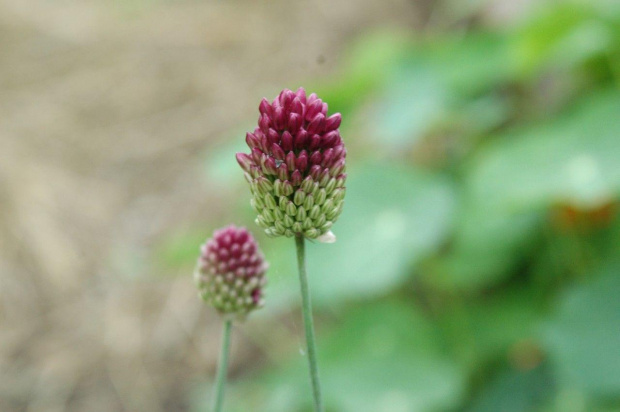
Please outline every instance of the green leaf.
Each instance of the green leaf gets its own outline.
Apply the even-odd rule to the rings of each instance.
[[[488,91],[494,87],[512,78],[514,71],[506,36],[500,33],[480,32],[474,32],[465,37],[457,37],[438,43],[437,47],[430,48],[427,55],[428,60],[431,66],[446,82],[451,92],[463,97],[472,97]]]
[[[437,287],[444,289],[471,292],[494,286],[509,277],[535,244],[534,240],[538,235],[542,216],[537,213],[527,213],[521,214],[499,213],[495,210],[488,210],[483,203],[485,199],[478,199],[470,203],[460,212],[454,237],[447,251],[437,256],[425,266],[428,281]]]
[[[378,136],[382,137],[380,142],[376,142],[378,147],[386,147],[385,142],[389,143],[388,147],[399,149],[415,144],[432,126],[445,116],[452,101],[446,86],[438,76],[431,68],[421,67],[414,67],[395,75],[386,91],[386,96],[378,107],[376,114],[372,120],[373,130],[371,137]]]
[[[499,376],[491,381],[485,388],[481,395],[477,397],[473,404],[467,411],[474,412],[528,412],[540,410],[539,407],[549,398],[554,394],[555,386],[547,366],[543,365],[535,369],[528,371],[523,371],[511,370],[502,372]]]
[[[330,388],[327,395],[333,405],[340,406],[335,410],[344,411],[369,412],[432,411],[455,406],[462,397],[464,389],[464,374],[440,349],[443,345],[434,325],[409,306],[392,303],[365,304],[355,310],[325,343],[324,357],[325,361],[324,373],[326,387]]]
[[[355,169],[349,175],[344,213],[333,228],[338,240],[333,244],[308,244],[308,267],[314,296],[318,302],[336,301],[343,298],[357,298],[385,293],[401,283],[409,274],[408,268],[440,245],[451,227],[455,201],[451,186],[447,180],[437,176],[392,164],[369,164]]]
[[[480,373],[485,365],[492,364],[499,359],[505,359],[511,348],[523,342],[535,342],[541,317],[540,304],[533,290],[523,289],[508,289],[493,295],[478,297],[474,300],[466,300],[457,295],[452,297],[441,305],[442,312],[439,319],[444,330],[454,351],[459,357],[461,363],[475,373]]]
[[[562,296],[555,314],[543,332],[544,341],[562,386],[570,390],[580,391],[586,395],[593,397],[620,397],[620,269],[616,266],[610,266],[604,270],[600,277],[592,282],[577,286]]]
[[[387,85],[373,116],[368,121],[373,131],[370,136],[382,136],[381,143],[388,143],[390,148],[400,149],[413,144],[437,125],[449,121],[454,117],[458,118],[460,113],[467,116],[466,124],[471,131],[481,130],[480,123],[496,124],[498,115],[502,118],[505,114],[500,101],[493,99],[493,105],[488,105],[489,97],[480,99],[480,94],[490,91],[492,87],[511,77],[511,69],[503,36],[483,33],[456,39],[450,38],[416,47],[388,80]],[[480,103],[473,111],[476,100]]]
[[[542,208],[557,203],[565,203],[585,208],[598,207],[608,202],[620,193],[620,122],[620,93],[615,91],[599,93],[584,99],[575,107],[557,119],[541,125],[526,128],[507,135],[487,147],[475,161],[468,179],[468,188],[472,196],[485,201],[488,207],[502,209],[506,211],[521,211]]]
[[[320,341],[320,369],[324,396],[328,411],[349,412],[420,412],[442,410],[458,405],[464,394],[464,373],[441,350],[442,342],[433,324],[408,305],[393,303],[376,303],[368,302],[346,314],[338,327],[333,330],[330,336]],[[292,359],[291,365],[281,370],[269,372],[263,376],[255,377],[254,382],[261,382],[261,386],[254,384],[241,385],[234,397],[237,401],[233,411],[245,411],[249,410],[277,412],[308,411],[311,397],[305,357],[299,356]]]
[[[607,51],[613,44],[615,37],[613,30],[605,21],[596,15],[596,11],[591,2],[583,3],[573,1],[566,4],[555,4],[546,8],[534,18],[527,21],[525,25],[515,32],[511,46],[518,69],[526,75],[535,74],[549,65],[561,68],[568,67],[582,63],[589,58]]]

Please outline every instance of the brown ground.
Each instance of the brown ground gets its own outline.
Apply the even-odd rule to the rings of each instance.
[[[178,227],[200,219],[206,213],[215,213],[204,178],[204,152],[255,115],[259,97],[273,95],[284,85],[316,78],[333,72],[347,44],[360,33],[385,24],[411,25],[420,21],[420,8],[404,0],[225,1],[103,0],[0,0],[0,411],[54,412],[59,411],[183,411],[189,408],[188,391],[194,383],[213,372],[219,335],[207,326],[214,316],[199,303],[189,274],[156,276],[148,262],[152,245]],[[233,370],[252,362],[242,339],[235,339]]]

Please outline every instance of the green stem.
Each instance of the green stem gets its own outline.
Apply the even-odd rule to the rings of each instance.
[[[230,340],[232,325],[232,320],[224,320],[222,343],[220,354],[214,394],[214,401],[213,412],[221,412],[223,403],[227,372],[230,344]]]
[[[302,299],[302,308],[307,348],[308,360],[314,400],[315,412],[323,412],[324,410],[322,401],[318,368],[317,355],[314,331],[311,302],[305,262],[305,241],[303,235],[297,235],[295,239],[296,243],[297,256]]]

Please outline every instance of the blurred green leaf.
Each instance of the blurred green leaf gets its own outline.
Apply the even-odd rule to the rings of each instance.
[[[555,386],[551,375],[546,364],[535,369],[527,371],[521,371],[513,370],[502,372],[498,377],[491,381],[480,396],[475,400],[473,404],[467,411],[472,412],[529,412],[540,410],[540,406],[549,398],[554,394]]]
[[[469,190],[474,197],[485,200],[487,207],[497,207],[506,211],[519,211],[536,209],[558,203],[565,203],[586,208],[598,207],[608,202],[620,193],[620,138],[620,92],[602,92],[581,100],[578,105],[556,120],[514,132],[489,145],[478,157],[474,163],[468,181]]]
[[[512,57],[508,48],[507,39],[503,33],[481,32],[475,32],[463,37],[459,37],[442,41],[427,50],[425,55],[431,67],[444,79],[451,92],[462,97],[472,97],[483,93],[512,78],[514,71]]]
[[[555,5],[543,9],[535,18],[528,20],[522,28],[514,33],[512,46],[518,67],[526,75],[536,74],[550,64],[559,67],[570,66],[581,63],[587,59],[608,49],[614,38],[613,30],[601,19],[597,19],[592,4],[579,3],[572,1],[565,4]]]
[[[446,236],[452,224],[455,201],[450,183],[444,178],[392,164],[367,164],[352,172],[347,183],[347,194],[345,210],[333,230],[339,239],[334,245],[310,244],[308,248],[308,266],[315,298],[319,301],[325,301],[381,294],[396,286],[408,276],[410,266],[439,246]]]
[[[317,93],[323,100],[329,104],[330,111],[348,114],[354,107],[358,106],[386,80],[406,53],[412,44],[409,33],[391,30],[377,31],[362,37],[351,49],[345,58],[343,74],[337,77],[337,80],[326,84],[317,86]]]
[[[385,412],[434,411],[457,406],[464,392],[464,373],[441,352],[442,342],[433,324],[408,305],[393,303],[367,303],[346,314],[331,336],[320,343],[321,378],[328,411],[349,412]],[[236,407],[232,409],[240,412],[249,410],[277,412],[309,411],[310,389],[304,357],[299,356],[293,359],[292,365],[276,374],[269,373],[265,379],[258,378],[268,389],[260,395],[258,386],[250,384],[238,388]]]
[[[352,312],[326,342],[324,354],[325,363],[324,372],[326,387],[330,388],[327,395],[333,405],[339,405],[338,411],[372,412],[431,411],[444,409],[457,405],[463,393],[464,375],[442,352],[443,345],[434,325],[407,305],[391,303],[372,304],[367,304]]]
[[[535,245],[535,240],[539,233],[539,226],[542,220],[538,213],[513,214],[498,212],[494,210],[487,210],[484,204],[485,199],[476,199],[460,212],[454,237],[447,251],[437,256],[426,265],[427,280],[435,286],[443,289],[469,292],[491,287],[504,280],[513,273],[521,261]]]
[[[567,389],[580,391],[593,397],[618,398],[620,393],[620,270],[617,265],[612,265],[603,270],[600,277],[591,282],[576,286],[562,296],[555,314],[543,332],[543,338],[561,385]]]
[[[456,39],[449,39],[417,46],[388,80],[383,96],[375,111],[375,115],[368,119],[372,126],[371,136],[382,136],[381,143],[388,143],[391,148],[400,149],[404,146],[413,144],[435,126],[459,117],[459,112],[468,117],[466,123],[471,131],[484,130],[480,122],[497,124],[497,115],[505,116],[501,104],[485,105],[489,98],[479,96],[509,78],[512,70],[508,56],[508,50],[503,36],[490,34],[478,34]],[[480,103],[474,111],[472,103],[476,101]],[[496,98],[494,103],[501,103]]]
[[[448,91],[435,71],[421,66],[400,73],[391,80],[384,99],[377,109],[375,118],[371,120],[374,130],[370,137],[381,136],[381,140],[375,145],[386,148],[385,143],[390,145],[386,147],[399,149],[415,144],[429,129],[445,115],[451,102]]]
[[[511,346],[519,342],[535,338],[536,328],[539,324],[541,311],[536,301],[533,291],[513,289],[491,297],[483,301],[479,301],[472,305],[468,310],[471,323],[472,331],[478,352],[488,358],[500,354],[505,354]]]
[[[474,300],[466,300],[458,295],[451,296],[448,301],[444,301],[439,309],[441,313],[439,319],[447,339],[461,363],[474,373],[480,374],[485,366],[499,360],[505,361],[510,351],[517,345],[528,342],[535,346],[536,332],[541,320],[541,305],[539,297],[531,289],[508,289],[496,294],[485,297],[478,297]]]
[[[345,113],[346,136],[367,136],[351,140],[356,157],[370,148],[372,159],[414,148],[417,161],[435,156],[464,180],[460,181],[387,162],[360,164],[351,159],[345,211],[333,229],[339,240],[333,246],[308,242],[308,268],[315,307],[321,315],[347,309],[334,330],[319,316],[319,357],[328,412],[367,411],[438,411],[453,410],[525,412],[572,412],[615,411],[619,396],[620,290],[617,271],[573,287],[547,325],[540,322],[554,292],[579,276],[589,276],[592,265],[615,257],[620,229],[614,204],[620,195],[620,92],[610,84],[620,78],[620,27],[617,1],[572,0],[564,2],[547,2],[520,27],[486,33],[475,18],[463,32],[414,39],[410,33],[386,31],[363,36],[344,58],[341,75],[313,87],[333,110]],[[299,322],[290,352],[275,349],[278,364],[245,376],[233,386],[226,403],[229,411],[310,412],[311,398],[305,358],[300,353],[304,336]],[[270,264],[267,306],[255,316],[273,317],[300,303],[294,245],[292,239],[269,239],[257,234]],[[603,205],[610,216],[580,234],[573,226],[563,233],[548,219],[551,211],[573,208],[576,214],[599,210]],[[208,175],[227,186],[239,172],[232,155],[244,147],[242,139],[234,139],[233,144],[210,153]],[[253,216],[245,194],[238,199],[243,205],[235,219]],[[173,241],[168,251],[193,250],[193,241]],[[486,16],[486,9],[477,14],[470,3],[457,5],[471,17]],[[408,302],[395,300],[409,295],[409,286],[421,286]],[[557,115],[558,102],[571,102],[572,108]],[[524,124],[529,109],[540,124]],[[415,309],[422,304],[433,314],[432,319]],[[415,273],[424,275],[423,282],[406,282]],[[463,193],[464,202],[456,202],[455,193]],[[472,154],[465,165],[459,160]]]

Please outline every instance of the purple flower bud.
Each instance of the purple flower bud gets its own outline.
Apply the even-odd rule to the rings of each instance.
[[[321,133],[324,127],[325,119],[325,118],[323,114],[317,114],[312,120],[306,129],[310,134]]]
[[[326,186],[328,182],[330,177],[329,173],[329,169],[326,168],[322,170],[318,180],[321,187],[325,187]]]
[[[295,94],[290,90],[286,89],[281,92],[280,97],[280,101],[281,105],[284,109],[288,109],[293,100],[295,96]]]
[[[273,119],[273,123],[276,129],[280,130],[284,128],[285,122],[285,117],[284,119],[285,114],[284,109],[280,107],[276,107],[274,110]]]
[[[308,158],[306,150],[302,150],[296,160],[296,168],[302,173],[303,173],[307,170],[308,164]]]
[[[285,159],[285,153],[281,146],[275,143],[273,143],[271,147],[271,152],[274,158],[281,161]]]
[[[334,152],[334,150],[330,148],[325,151],[324,150],[323,157],[321,164],[324,167],[329,167],[333,158]]]
[[[289,178],[288,169],[287,165],[285,163],[281,163],[278,168],[278,172],[277,174],[279,179],[283,181],[288,179]]]
[[[280,135],[277,131],[272,128],[268,129],[267,140],[271,146],[273,144],[278,144],[280,139]]]
[[[261,158],[263,154],[263,153],[260,149],[256,148],[252,148],[251,152],[252,158],[255,164],[260,164]]]
[[[250,148],[258,147],[260,144],[260,140],[253,134],[248,132],[247,134],[246,132],[246,142]]]
[[[267,134],[270,124],[270,118],[268,114],[266,113],[262,113],[259,119],[259,127],[263,132],[263,133]]]
[[[252,159],[248,154],[242,153],[236,153],[236,158],[239,164],[243,169],[244,171],[249,172],[253,162],[252,163]]]
[[[300,185],[302,181],[302,175],[300,171],[301,170],[296,170],[292,173],[291,178],[291,183],[296,187]]]
[[[212,238],[207,240],[200,250],[200,254],[194,274],[194,278],[201,298],[224,316],[242,319],[251,311],[263,306],[263,290],[266,280],[264,275],[268,266],[253,237],[246,229],[231,226],[215,231]]]
[[[303,118],[302,118],[301,114],[295,113],[291,113],[289,117],[288,125],[288,129],[293,132],[294,132],[298,131],[301,126],[303,122]]]
[[[255,134],[260,140],[260,143],[259,148],[264,152],[268,151],[269,146],[267,137],[259,128]]]
[[[285,88],[271,104],[265,99],[261,100],[259,107],[260,115],[258,125],[254,132],[246,134],[246,141],[252,152],[248,155],[238,154],[237,158],[252,188],[252,206],[258,213],[257,222],[269,236],[292,236],[300,234],[313,239],[326,234],[341,212],[344,198],[346,175],[344,175],[346,151],[338,130],[341,123],[341,115],[337,113],[327,117],[328,106],[313,93],[307,96],[304,88],[299,88],[296,93]]]
[[[321,165],[315,164],[310,168],[310,175],[315,182],[319,180],[319,177],[322,170],[320,166]]]
[[[331,131],[322,136],[321,141],[321,145],[324,149],[333,147],[337,141],[339,137],[339,133],[336,129],[335,131]]]
[[[313,102],[317,100],[318,98],[316,94],[317,93],[311,93],[308,97],[306,104],[306,106],[310,106]]]
[[[312,165],[316,165],[321,163],[322,157],[321,153],[317,150],[312,153],[310,157],[310,162]]]
[[[273,175],[277,174],[277,164],[276,160],[272,157],[270,157],[263,155],[264,162],[262,164],[266,170],[267,175],[268,174]]]
[[[294,145],[295,150],[300,150],[304,149],[309,141],[309,135],[306,130],[301,129],[297,134],[295,138]]]
[[[306,93],[304,88],[302,87],[301,87],[297,90],[296,95],[298,97],[302,104],[306,105]]]
[[[291,151],[287,153],[286,158],[286,166],[287,164],[289,170],[292,171],[294,171],[296,167],[296,160],[294,152]]]
[[[322,106],[322,102],[319,98],[318,100],[314,100],[313,103],[307,106],[305,118],[306,121],[310,122],[321,112]]]
[[[299,115],[303,115],[304,110],[304,106],[299,97],[295,97],[291,105],[291,113],[294,113]]]
[[[322,113],[325,118],[327,116],[328,108],[328,104],[323,102],[321,108],[321,115]]]
[[[283,151],[288,152],[292,150],[293,150],[293,138],[290,132],[286,131],[282,133],[281,144]]]
[[[334,163],[330,169],[330,175],[334,177],[338,176],[344,171],[345,165],[345,161],[344,156]]]
[[[326,119],[325,128],[327,132],[335,130],[339,128],[341,121],[342,118],[340,113],[336,113]]]
[[[263,98],[260,103],[259,107],[259,111],[261,114],[271,115],[271,106],[267,99],[265,98]]]
[[[334,159],[340,159],[341,157],[344,158],[344,154],[346,153],[344,146],[345,145],[339,145],[335,147],[334,148]]]
[[[313,135],[308,146],[308,149],[312,151],[316,150],[317,149],[321,146],[321,136],[317,134]]]

